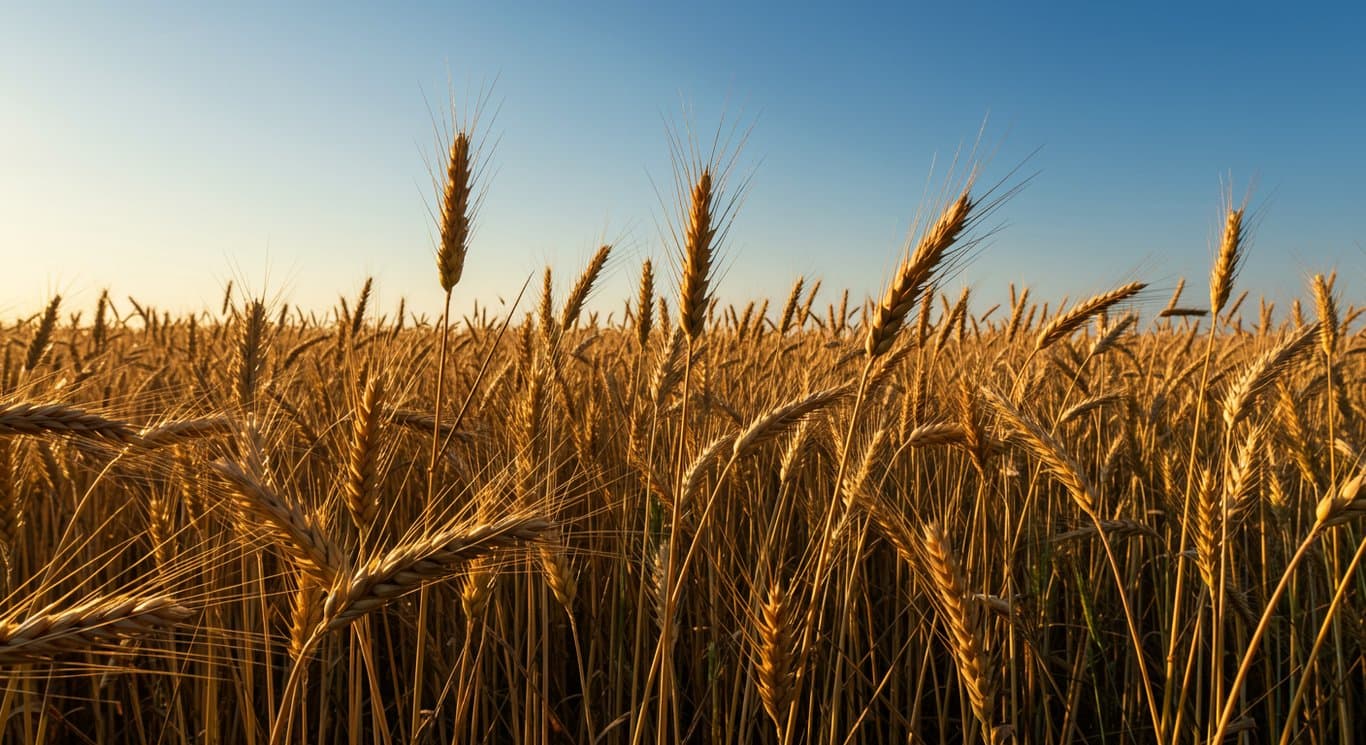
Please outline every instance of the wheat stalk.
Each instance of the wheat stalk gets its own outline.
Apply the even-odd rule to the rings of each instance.
[[[712,172],[709,167],[703,167],[692,187],[682,249],[682,275],[679,299],[679,323],[690,342],[702,335],[708,301],[707,293],[712,271],[714,240],[718,229],[714,222],[717,215],[717,195],[714,188]]]
[[[405,543],[351,569],[338,573],[324,602],[321,625],[327,630],[334,631],[416,589],[421,585],[445,580],[464,571],[469,561],[501,549],[537,538],[550,528],[548,521],[530,517],[510,517],[491,524],[444,529]]]
[[[1282,373],[1288,369],[1298,355],[1312,343],[1319,331],[1319,323],[1304,328],[1288,337],[1275,347],[1265,352],[1246,366],[1243,371],[1226,390],[1222,404],[1223,420],[1230,431],[1248,413],[1256,398],[1266,391]]]
[[[27,372],[35,370],[45,357],[51,345],[61,299],[60,295],[54,295],[44,312],[32,339],[29,344],[25,358],[24,368]]]
[[[296,505],[288,503],[258,478],[235,463],[227,461],[216,461],[209,466],[232,486],[233,501],[243,525],[263,524],[298,568],[321,585],[329,585],[337,574],[346,564],[343,551],[323,531],[315,522]]]
[[[770,587],[761,606],[757,620],[758,632],[758,653],[756,685],[763,707],[777,729],[779,742],[787,742],[784,731],[789,710],[796,698],[795,646],[798,640],[791,600],[780,584],[775,581]]]
[[[1321,346],[1326,358],[1331,360],[1335,355],[1340,335],[1339,316],[1334,295],[1335,274],[1326,279],[1323,274],[1316,274],[1313,280],[1313,291],[1319,323],[1319,337]]]
[[[577,323],[585,302],[606,263],[608,257],[612,247],[605,244],[598,249],[577,281],[566,299],[562,314],[560,326],[562,330],[568,331]]]
[[[950,548],[946,537],[938,524],[930,523],[922,529],[924,566],[931,581],[931,586],[936,590],[937,606],[948,629],[954,658],[972,709],[984,733],[989,733],[993,730],[995,689],[992,667],[987,655],[977,614],[957,559]]]
[[[1069,494],[1087,515],[1094,515],[1096,504],[1096,491],[1080,465],[1058,440],[1035,419],[1026,415],[997,392],[983,387],[982,392],[990,404],[1012,428],[1015,439],[1044,464],[1050,473],[1065,487]]]
[[[474,154],[469,133],[462,130],[456,133],[451,143],[439,219],[440,244],[437,254],[437,262],[440,286],[448,295],[461,278],[469,244],[474,206],[472,195],[474,172]]]
[[[381,420],[383,409],[384,387],[379,375],[372,373],[365,377],[361,394],[352,413],[350,438],[347,444],[347,455],[345,477],[343,484],[343,496],[350,518],[363,535],[372,528],[378,512],[378,503],[375,493],[375,488]]]
[[[32,435],[53,434],[110,440],[131,445],[139,441],[137,432],[128,424],[97,415],[63,404],[16,403],[0,406],[0,435]]]
[[[1243,220],[1245,210],[1230,208],[1227,212],[1223,234],[1218,255],[1212,269],[1210,284],[1210,313],[1217,318],[1229,298],[1232,286],[1239,270],[1239,262],[1245,249],[1246,236]]]
[[[135,638],[182,623],[192,615],[191,611],[178,603],[173,597],[161,595],[144,597],[122,595],[91,598],[68,608],[50,608],[26,617],[0,620],[0,666],[51,658],[59,654],[85,652],[98,645],[118,640]]]
[[[852,392],[852,386],[842,385],[811,393],[795,400],[775,407],[751,422],[749,426],[735,438],[732,457],[737,459],[750,452],[767,441],[780,436],[809,416],[841,400]]]
[[[934,275],[935,269],[951,255],[951,250],[968,224],[974,204],[970,197],[971,179],[959,196],[947,205],[931,228],[925,232],[913,251],[904,259],[876,309],[865,340],[865,353],[872,358],[889,352],[907,315],[919,299]]]
[[[245,409],[252,408],[261,377],[266,367],[267,350],[265,345],[266,327],[265,305],[257,300],[250,303],[238,342],[238,354],[235,361],[234,377],[236,381],[236,391],[239,404]]]
[[[654,275],[652,263],[648,259],[643,262],[638,294],[636,322],[636,334],[638,346],[641,351],[646,349],[653,324],[653,318],[654,304],[653,300],[654,286]]]
[[[1094,316],[1104,312],[1114,305],[1132,297],[1142,291],[1147,285],[1141,282],[1132,282],[1104,293],[1093,296],[1077,304],[1070,309],[1055,316],[1042,328],[1035,342],[1034,351],[1038,352],[1069,336]]]
[[[137,444],[144,449],[157,449],[179,445],[196,440],[211,437],[232,434],[236,429],[236,422],[226,417],[209,417],[205,418],[167,422],[157,426],[143,429],[137,436]]]

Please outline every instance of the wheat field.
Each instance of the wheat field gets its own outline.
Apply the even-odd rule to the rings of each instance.
[[[1366,424],[1366,342],[1344,280],[1318,274],[1291,308],[1254,307],[1236,277],[1251,243],[1242,208],[1229,204],[1205,299],[1177,288],[1166,304],[1140,281],[1051,306],[1012,285],[1009,303],[978,311],[946,282],[984,235],[984,220],[1003,196],[970,175],[951,184],[925,217],[881,295],[864,301],[798,278],[788,297],[731,307],[716,302],[715,269],[742,187],[725,158],[680,157],[670,260],[679,286],[666,286],[648,261],[639,270],[639,291],[607,315],[587,303],[613,251],[604,245],[561,298],[549,269],[510,316],[462,311],[462,277],[482,186],[477,137],[463,130],[452,139],[439,198],[434,293],[447,311],[434,319],[371,304],[371,284],[322,315],[226,287],[222,306],[180,316],[106,293],[94,308],[72,309],[54,297],[44,313],[0,327],[5,354],[0,375],[0,739],[9,742],[258,743],[1069,743],[1360,742],[1366,690],[1366,610],[1362,574]]]

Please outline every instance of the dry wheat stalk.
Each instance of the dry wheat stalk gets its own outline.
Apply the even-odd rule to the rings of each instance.
[[[332,338],[332,333],[324,333],[305,340],[300,342],[290,349],[284,357],[279,367],[279,372],[290,369],[297,360],[307,351],[317,345]]]
[[[667,299],[663,297],[658,297],[657,301],[658,317],[659,324],[662,334],[667,337],[671,335],[671,322],[668,308],[669,308]]]
[[[322,585],[330,585],[337,572],[345,566],[344,553],[300,507],[287,502],[258,478],[235,463],[227,461],[216,461],[208,466],[225,479],[232,488],[233,502],[243,526],[263,524],[300,571]]]
[[[1246,234],[1243,219],[1245,211],[1241,208],[1235,209],[1230,207],[1227,212],[1219,253],[1212,268],[1210,284],[1210,313],[1217,317],[1228,300],[1233,283],[1239,271],[1239,261],[1245,249]]]
[[[1323,527],[1333,527],[1344,524],[1358,518],[1366,517],[1366,496],[1361,489],[1363,481],[1366,477],[1366,470],[1361,470],[1357,475],[1343,483],[1336,494],[1330,494],[1322,499],[1316,507],[1316,518]]]
[[[436,419],[432,414],[406,409],[387,409],[387,415],[393,423],[413,430],[420,433],[431,434],[436,426]],[[443,441],[452,438],[467,440],[474,438],[476,433],[468,431],[455,429],[454,423],[444,421],[440,423],[439,436]],[[493,389],[496,385],[490,384],[489,389]]]
[[[461,278],[465,259],[468,250],[473,214],[472,190],[474,175],[474,154],[469,133],[463,130],[456,133],[450,147],[446,178],[441,203],[441,213],[439,218],[440,242],[437,257],[440,287],[449,294]]]
[[[612,247],[604,243],[596,252],[583,272],[575,283],[566,299],[562,314],[560,328],[566,332],[577,323],[585,302],[606,263],[607,259]]]
[[[960,195],[945,208],[935,223],[922,237],[912,252],[903,261],[875,311],[865,342],[865,353],[872,358],[890,351],[907,314],[919,299],[941,262],[950,256],[950,251],[969,222],[970,214],[974,204],[970,198],[971,180]]]
[[[965,445],[968,440],[967,433],[962,426],[949,422],[931,422],[916,427],[910,430],[903,439],[904,445],[911,448],[921,448],[945,445]]]
[[[681,281],[679,301],[679,323],[690,342],[702,335],[708,301],[707,295],[714,257],[713,243],[717,230],[714,220],[717,216],[717,195],[714,189],[712,173],[709,167],[703,167],[691,189],[690,207],[684,232]]]
[[[148,518],[148,536],[153,546],[153,553],[158,570],[164,572],[169,568],[174,554],[175,518],[177,505],[172,499],[172,494],[154,494],[147,500]]]
[[[868,438],[857,468],[846,474],[841,490],[842,500],[847,508],[857,503],[875,500],[876,496],[869,489],[870,480],[873,472],[876,467],[889,434],[888,428],[880,428],[872,433]]]
[[[774,582],[770,587],[761,605],[758,620],[758,653],[756,685],[764,709],[778,729],[779,741],[786,741],[783,733],[789,710],[796,698],[796,682],[795,649],[798,639],[791,599],[778,582]]]
[[[460,588],[460,594],[462,610],[469,621],[474,622],[482,617],[491,596],[497,576],[497,570],[486,556],[470,561]]]
[[[780,335],[786,335],[791,328],[801,295],[804,283],[804,277],[798,276],[786,300],[780,319],[778,330]]]
[[[983,388],[982,392],[988,401],[1011,427],[1017,440],[1032,454],[1041,461],[1048,470],[1067,490],[1069,494],[1088,515],[1095,515],[1096,493],[1094,488],[1077,461],[1050,432],[1034,419],[1026,415],[998,393],[988,388]]]
[[[1151,527],[1139,521],[1123,519],[1103,520],[1099,522],[1099,529],[1104,531],[1107,536],[1132,537],[1143,537],[1160,538],[1159,534]],[[1092,524],[1054,535],[1049,540],[1055,543],[1066,542],[1098,534],[1098,525]]]
[[[684,473],[680,496],[684,505],[691,505],[693,500],[700,492],[702,482],[710,468],[719,460],[722,453],[732,448],[736,437],[735,433],[725,433],[715,438],[693,459]]]
[[[304,580],[292,595],[290,639],[288,648],[291,660],[298,661],[306,654],[306,645],[310,636],[321,620],[323,594],[321,589],[311,581]]]
[[[865,493],[859,504],[872,521],[873,526],[879,535],[890,544],[898,557],[909,567],[913,569],[919,566],[918,558],[920,542],[906,518],[878,495]]]
[[[654,286],[654,275],[651,261],[647,259],[643,263],[637,301],[636,330],[637,342],[640,350],[646,350],[653,323],[654,304],[653,300]]]
[[[547,346],[551,345],[558,327],[554,317],[553,278],[551,267],[547,266],[543,271],[542,289],[537,311],[538,326],[541,330],[543,338]]]
[[[1034,351],[1040,351],[1069,336],[1093,317],[1107,310],[1114,305],[1132,297],[1144,289],[1147,284],[1140,282],[1132,282],[1110,291],[1093,296],[1079,303],[1070,309],[1055,316],[1042,328],[1036,339]]]
[[[184,444],[190,441],[209,437],[232,434],[236,431],[236,424],[228,417],[209,417],[205,418],[168,422],[157,426],[143,429],[137,436],[137,443],[141,448],[154,449]]]
[[[1267,351],[1244,367],[1244,371],[1226,390],[1222,405],[1223,419],[1230,430],[1249,412],[1257,397],[1267,390],[1275,381],[1313,341],[1318,333],[1319,327],[1318,323],[1304,328],[1288,337],[1275,347]]]
[[[1020,330],[1023,317],[1024,311],[1028,304],[1028,300],[1030,292],[1029,287],[1024,287],[1017,299],[1013,298],[1010,318],[1007,325],[1006,334],[1007,341],[1013,342]]]
[[[1196,545],[1196,564],[1212,598],[1217,597],[1219,584],[1217,576],[1222,542],[1223,516],[1220,503],[1216,496],[1217,489],[1213,476],[1208,469],[1201,467],[1197,486],[1196,521],[1195,541]]]
[[[343,484],[343,497],[352,521],[363,535],[370,530],[377,516],[378,506],[375,488],[381,420],[383,410],[384,386],[379,374],[373,372],[365,377],[361,394],[352,413],[350,438],[347,444],[345,478]]]
[[[1177,307],[1164,309],[1157,315],[1162,318],[1204,317],[1210,314],[1207,309],[1193,308]]]
[[[172,627],[188,619],[193,613],[171,597],[162,595],[141,597],[122,596],[92,597],[72,607],[61,609],[50,607],[28,617],[0,620],[0,666],[45,659],[64,653],[84,652],[99,644],[144,636],[156,630]]]
[[[464,571],[469,561],[501,549],[538,538],[550,528],[548,521],[531,517],[508,517],[491,524],[444,529],[402,544],[351,569],[338,573],[324,602],[322,627],[328,630],[337,630],[426,583],[443,581]]]
[[[33,337],[28,346],[24,366],[25,371],[31,371],[37,368],[46,355],[51,345],[61,299],[60,295],[54,295],[43,314]]]
[[[655,407],[660,407],[671,394],[673,390],[682,380],[684,372],[682,361],[684,346],[683,342],[684,336],[680,329],[669,336],[669,342],[661,351],[657,364],[651,376],[649,388],[651,401]]]
[[[1137,323],[1138,318],[1136,314],[1130,313],[1121,318],[1118,322],[1106,329],[1096,338],[1089,351],[1087,356],[1093,358],[1103,355],[1118,344],[1126,330]]]
[[[1168,303],[1163,309],[1163,313],[1178,307],[1178,303],[1185,287],[1186,279],[1181,277],[1178,282]]]
[[[1059,425],[1068,423],[1092,411],[1126,399],[1125,394],[1118,393],[1096,395],[1089,397],[1068,408],[1058,418]]]
[[[822,285],[822,281],[818,278],[811,286],[806,299],[797,313],[793,322],[793,328],[797,330],[803,330],[808,319],[815,318],[812,314],[811,309]]]
[[[0,551],[9,552],[15,545],[23,518],[23,513],[17,481],[18,476],[14,454],[14,445],[10,438],[0,437]]]
[[[764,443],[783,434],[807,417],[839,401],[853,391],[850,385],[842,385],[812,393],[790,402],[777,406],[756,419],[735,439],[732,456],[738,459]]]
[[[811,430],[811,419],[804,419],[797,427],[782,452],[779,465],[779,482],[785,484],[792,478],[795,472],[803,463],[809,452],[807,445],[810,440]]]
[[[1224,508],[1227,519],[1232,522],[1239,520],[1254,506],[1256,491],[1265,460],[1262,444],[1265,436],[1265,429],[1261,427],[1250,427],[1244,440],[1238,446],[1235,459],[1229,464],[1225,481]]]
[[[260,378],[265,370],[267,353],[265,342],[267,320],[265,314],[265,305],[257,299],[250,304],[241,331],[238,344],[238,353],[235,361],[234,376],[238,401],[243,408],[249,409],[253,406],[256,392],[260,384]]]
[[[975,604],[964,580],[961,568],[941,528],[936,523],[929,523],[923,529],[923,551],[924,565],[938,599],[937,606],[948,629],[951,642],[950,646],[973,711],[985,733],[993,729],[995,688],[991,663],[987,656]]]
[[[347,344],[354,348],[357,343],[359,335],[364,326],[364,317],[372,291],[373,277],[367,277],[358,296],[355,307],[350,319],[349,331],[346,337]]]
[[[959,422],[964,436],[963,445],[971,457],[974,466],[979,473],[986,473],[987,463],[995,448],[988,434],[978,404],[974,389],[965,376],[959,380],[957,405]]]
[[[1320,344],[1325,355],[1329,360],[1334,357],[1338,345],[1339,333],[1339,318],[1336,300],[1334,296],[1335,273],[1326,279],[1323,274],[1316,274],[1313,280],[1313,290],[1319,322],[1320,334]]]
[[[553,544],[539,547],[538,554],[546,582],[557,602],[567,612],[572,614],[578,585],[576,572],[569,559],[562,542],[557,539]]]
[[[91,330],[91,338],[96,353],[104,351],[108,336],[107,313],[110,304],[107,289],[101,291],[101,294],[97,302],[95,315]],[[194,316],[190,316],[193,324]],[[193,349],[190,354],[193,355]]]
[[[129,444],[139,441],[135,430],[128,424],[88,413],[80,409],[61,404],[16,403],[0,406],[0,435],[30,435],[53,434],[104,439]]]

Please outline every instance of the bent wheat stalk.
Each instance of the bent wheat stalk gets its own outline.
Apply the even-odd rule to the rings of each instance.
[[[102,439],[128,444],[137,443],[138,433],[128,424],[93,414],[71,406],[55,403],[44,404],[28,403],[18,403],[0,406],[0,435],[32,435],[51,434]]]
[[[58,654],[87,651],[98,644],[143,636],[158,630],[172,627],[188,619],[193,613],[170,596],[160,595],[147,597],[127,596],[96,597],[65,609],[49,608],[24,618],[0,620],[0,666],[49,659]]]
[[[550,524],[541,518],[519,516],[484,525],[448,528],[408,542],[374,557],[354,568],[338,573],[323,601],[319,619],[301,643],[294,643],[291,648],[295,659],[270,736],[272,745],[283,742],[293,717],[293,710],[307,660],[316,646],[327,633],[340,629],[408,593],[451,578],[463,572],[470,561],[518,543],[533,540],[549,530]]]

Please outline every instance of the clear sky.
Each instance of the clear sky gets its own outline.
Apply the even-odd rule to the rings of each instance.
[[[668,265],[656,187],[671,187],[667,126],[713,131],[720,119],[754,126],[738,162],[751,183],[722,259],[719,293],[727,300],[784,295],[798,273],[863,296],[877,292],[891,269],[937,157],[936,186],[956,151],[971,147],[984,120],[985,183],[1019,167],[1036,177],[987,224],[1001,227],[947,288],[967,282],[986,303],[1002,298],[1009,280],[1031,285],[1040,298],[1085,295],[1134,278],[1155,283],[1157,306],[1182,275],[1202,299],[1224,190],[1241,200],[1249,186],[1259,222],[1239,287],[1283,299],[1303,290],[1306,275],[1338,268],[1345,300],[1366,297],[1366,12],[1359,3],[1313,9],[1284,3],[1074,3],[733,4],[692,1],[685,3],[142,3],[0,2],[0,318],[35,311],[53,291],[88,306],[101,288],[172,310],[217,306],[227,280],[320,309],[375,275],[380,303],[432,310],[439,305],[429,169],[442,158],[432,124],[448,118],[447,103],[467,106],[495,79],[487,196],[456,302],[511,296],[529,274],[551,263],[563,292],[601,239],[619,245],[597,306],[618,309],[646,256]]]

